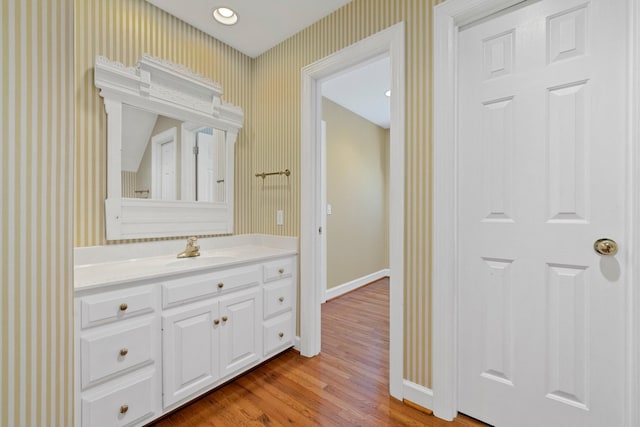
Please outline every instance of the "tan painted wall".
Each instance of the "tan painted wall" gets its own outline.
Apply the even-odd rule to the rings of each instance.
[[[73,274],[72,237],[73,126],[74,110],[73,85],[73,0],[52,0],[41,2],[30,2],[19,0],[3,0],[0,5],[0,189],[0,324],[0,426],[18,426],[41,427],[73,425],[73,313],[72,286]]]
[[[388,268],[386,231],[389,227],[386,206],[386,191],[388,178],[387,131],[331,101],[323,97],[322,115],[327,127],[327,203],[332,204],[332,214],[327,216],[327,288],[332,288],[386,268]]]
[[[292,174],[289,180],[272,180],[263,188],[259,182],[253,182],[252,223],[254,232],[297,236],[300,225],[300,134],[301,68],[403,20],[406,30],[406,111],[405,134],[406,141],[405,184],[405,379],[430,387],[430,274],[431,150],[431,94],[432,9],[437,0],[353,0],[352,2],[285,41],[257,58],[255,66],[255,108],[252,125],[256,129],[253,159],[255,171],[291,168]],[[274,218],[276,209],[284,209],[286,222],[284,226],[276,226]]]

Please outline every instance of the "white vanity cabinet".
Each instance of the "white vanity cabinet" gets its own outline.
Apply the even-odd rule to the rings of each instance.
[[[169,307],[182,303],[178,308],[169,308],[162,314],[163,350],[164,409],[168,408],[204,388],[226,378],[261,359],[261,344],[262,298],[260,286],[260,264],[204,274],[163,284],[164,306]],[[190,302],[203,296],[206,301]]]
[[[76,425],[84,427],[109,426],[141,426],[182,405],[293,345],[295,332],[295,307],[297,276],[297,255],[287,255],[251,261],[156,275],[152,278],[138,279],[112,286],[93,286],[89,289],[76,289],[76,382],[77,396]]]
[[[77,297],[75,302],[76,324],[76,355],[78,368],[76,372],[76,387],[79,392],[80,422],[82,426],[131,426],[145,423],[161,413],[160,400],[161,392],[160,369],[159,363],[161,359],[160,348],[159,295],[154,286],[147,285],[128,289],[114,290]]]

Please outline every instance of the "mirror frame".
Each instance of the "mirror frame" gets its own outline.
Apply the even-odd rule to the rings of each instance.
[[[234,210],[234,148],[238,133],[242,127],[244,115],[241,108],[221,101],[222,89],[220,85],[182,66],[144,53],[140,60],[131,68],[102,56],[96,57],[94,77],[95,84],[104,100],[107,117],[107,198],[105,202],[106,240],[114,240],[224,234],[233,234]],[[122,112],[125,104],[184,121],[183,125],[196,124],[226,131],[225,202],[199,202],[180,200],[175,201],[131,198],[123,198],[121,184]]]

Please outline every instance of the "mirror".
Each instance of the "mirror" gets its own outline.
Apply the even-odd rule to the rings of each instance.
[[[225,234],[233,233],[233,207],[234,145],[243,121],[242,108],[221,101],[222,89],[218,84],[183,67],[145,54],[132,68],[100,56],[95,59],[95,83],[104,99],[105,111],[107,115],[107,197],[105,204],[107,240]]]
[[[226,190],[225,181],[225,131],[202,125],[192,124],[173,118],[127,105],[123,105],[121,164],[122,198],[166,200],[182,200],[208,202],[224,202]]]

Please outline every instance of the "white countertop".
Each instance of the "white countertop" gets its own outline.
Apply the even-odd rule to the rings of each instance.
[[[158,278],[195,271],[201,271],[232,266],[297,254],[297,238],[257,235],[243,235],[218,238],[200,239],[200,257],[177,259],[176,254],[184,250],[185,242],[176,240],[116,245],[86,248],[75,248],[74,287],[76,291],[98,287],[122,284],[133,281]],[[175,252],[163,253],[170,249]]]

